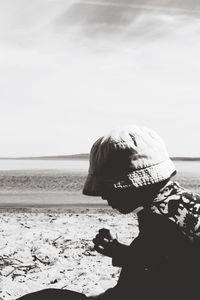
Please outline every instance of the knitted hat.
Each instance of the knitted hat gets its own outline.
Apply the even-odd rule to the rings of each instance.
[[[132,126],[118,130],[114,130],[109,134],[97,140],[92,147],[90,154],[90,162],[89,173],[83,189],[83,195],[100,196],[107,192],[119,189],[124,189],[132,187],[138,188],[160,182],[169,178],[175,170],[175,167],[173,163],[170,159],[163,140],[153,131],[145,127]]]

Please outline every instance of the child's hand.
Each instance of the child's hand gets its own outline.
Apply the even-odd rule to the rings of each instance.
[[[116,244],[118,244],[118,242],[116,238],[114,238],[108,229],[102,228],[104,229],[100,229],[99,232],[93,240],[94,245],[94,249],[98,252],[102,254],[107,256],[112,257],[115,253]]]

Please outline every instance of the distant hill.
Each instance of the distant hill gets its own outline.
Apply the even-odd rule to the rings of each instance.
[[[172,157],[170,158],[174,161],[200,161],[200,157]]]
[[[59,159],[74,160],[89,160],[89,153],[83,153],[79,154],[67,155],[53,156],[49,156],[37,157],[34,159]]]
[[[33,159],[58,159],[75,160],[89,160],[89,153],[83,153],[81,154],[68,155],[56,156],[48,156],[36,158],[30,158]],[[174,161],[200,161],[200,157],[172,157],[170,158]]]
[[[48,156],[30,157],[17,157],[13,158],[7,157],[5,158],[1,157],[0,159],[15,159],[32,160],[68,160],[89,160],[89,153],[81,153],[79,154],[66,155]],[[200,157],[172,157],[170,158],[174,161],[200,161]]]
[[[11,159],[15,160],[15,159],[32,160],[64,160],[89,160],[89,153],[80,153],[82,154],[65,155],[49,156],[45,156],[27,157],[0,157],[0,159]]]

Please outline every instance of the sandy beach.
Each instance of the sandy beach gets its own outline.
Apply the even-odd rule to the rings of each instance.
[[[52,208],[32,208],[8,209],[2,208],[0,211],[0,255],[1,259],[0,264],[0,299],[13,300],[27,293],[50,287],[53,288],[70,289],[90,295],[97,294],[116,284],[120,269],[112,266],[111,259],[103,256],[94,251],[92,240],[100,228],[108,228],[115,234],[117,233],[119,241],[129,244],[133,238],[137,236],[138,231],[137,220],[134,214],[124,216],[105,208]]]

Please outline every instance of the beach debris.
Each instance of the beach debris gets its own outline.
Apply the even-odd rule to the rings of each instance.
[[[52,241],[52,245],[57,246],[56,240],[57,241],[63,236],[61,235]]]
[[[96,233],[102,226],[102,222],[107,223],[116,230],[119,229],[119,235],[122,242],[128,243],[135,235],[136,221],[131,215],[124,219],[118,214],[114,214],[113,212],[95,208],[95,211],[79,209],[80,213],[74,213],[73,209],[65,211],[50,210],[44,211],[36,209],[24,210],[7,210],[0,214],[1,241],[0,264],[0,284],[2,291],[0,294],[0,299],[12,300],[31,292],[51,287],[55,288],[70,289],[85,293],[86,295],[102,293],[101,279],[107,282],[112,277],[111,284],[115,283],[119,273],[118,268],[112,267],[110,258],[103,257],[93,250],[93,245],[92,240]],[[122,226],[125,236],[121,231]],[[9,290],[10,295],[5,293]],[[127,224],[133,224],[132,227]]]

